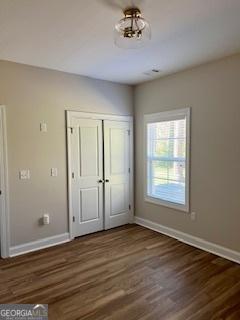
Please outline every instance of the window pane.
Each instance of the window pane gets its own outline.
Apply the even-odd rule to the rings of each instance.
[[[185,185],[182,183],[174,181],[158,179],[153,179],[152,192],[151,196],[159,198],[163,200],[175,203],[181,204],[185,204]]]
[[[179,161],[163,161],[153,160],[152,162],[151,160],[152,166],[152,177],[162,179],[175,181],[184,183],[185,185],[185,162]]]
[[[185,158],[185,154],[186,144],[185,139],[180,138],[182,139],[174,139],[162,140],[160,139],[156,140],[152,140],[153,155],[154,157],[171,158]]]
[[[162,200],[179,204],[185,204],[186,170],[186,118],[169,121],[165,121],[147,124],[147,129],[148,141],[147,145],[148,155],[148,195]]]
[[[186,136],[186,119],[179,119],[181,120],[165,121],[153,123],[148,124],[150,130],[156,131],[154,133],[154,137],[152,138],[159,139],[179,138],[185,138]]]

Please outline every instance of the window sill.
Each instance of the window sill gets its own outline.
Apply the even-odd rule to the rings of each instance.
[[[189,213],[189,206],[187,205],[183,205],[177,204],[170,202],[162,200],[148,196],[145,196],[144,201],[150,203],[160,206],[162,206],[173,209],[187,213]]]

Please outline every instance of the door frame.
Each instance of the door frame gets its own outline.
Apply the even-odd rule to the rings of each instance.
[[[9,213],[9,196],[8,173],[8,169],[7,146],[7,139],[6,116],[6,109],[4,105],[0,105],[0,170],[1,172],[0,189],[2,193],[1,196],[2,198],[0,212],[0,225],[1,247],[1,257],[4,258],[9,257],[10,239]]]
[[[67,140],[67,161],[68,183],[68,203],[69,229],[70,239],[74,239],[73,228],[73,221],[72,198],[72,191],[71,184],[72,180],[71,155],[71,139],[72,129],[71,122],[73,118],[89,119],[102,120],[121,121],[128,122],[130,125],[130,173],[129,177],[130,181],[129,180],[130,196],[130,222],[133,223],[134,221],[134,183],[133,179],[134,175],[133,139],[133,117],[131,116],[116,115],[96,113],[84,112],[78,111],[74,111],[66,110],[66,118]]]

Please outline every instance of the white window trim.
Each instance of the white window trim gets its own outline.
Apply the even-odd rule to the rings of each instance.
[[[144,200],[147,202],[186,212],[189,213],[189,209],[190,207],[189,203],[190,169],[190,124],[191,108],[182,108],[184,109],[179,109],[157,113],[149,114],[144,114],[144,149],[143,147],[144,153]],[[186,203],[183,205],[163,200],[152,197],[147,194],[147,187],[148,183],[147,176],[147,167],[148,163],[147,158],[147,124],[156,122],[176,120],[178,117],[181,118],[186,116],[186,176],[185,195]]]

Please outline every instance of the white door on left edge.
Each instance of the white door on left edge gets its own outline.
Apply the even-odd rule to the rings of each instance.
[[[98,231],[103,229],[103,160],[102,121],[100,120],[74,118],[72,124],[73,128],[73,132],[71,135],[71,139],[72,150],[71,155],[72,171],[72,208],[74,220],[73,227],[73,233],[74,237]]]

